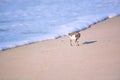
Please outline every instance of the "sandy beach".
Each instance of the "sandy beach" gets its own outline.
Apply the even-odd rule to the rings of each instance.
[[[67,36],[62,37],[57,39],[49,40],[44,41],[23,46],[3,51],[0,51],[0,80],[120,80],[120,16],[117,16],[98,23],[85,30],[81,31],[81,37],[79,41],[80,46],[70,46],[69,41],[69,37]]]

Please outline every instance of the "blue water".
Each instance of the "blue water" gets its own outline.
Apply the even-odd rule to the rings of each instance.
[[[91,25],[98,22],[110,17],[115,16],[120,14],[120,0],[0,0],[0,50],[2,50],[31,43],[33,42],[40,41],[48,39],[53,39],[60,36],[66,35],[71,32],[76,31],[80,31],[80,30],[88,28]]]

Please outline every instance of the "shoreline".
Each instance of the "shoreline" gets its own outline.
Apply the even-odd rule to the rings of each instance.
[[[16,48],[29,45],[41,42],[45,41],[54,40],[52,39],[45,39],[47,40],[43,40],[39,41],[40,40],[33,42],[31,42],[19,45],[13,47],[7,48],[4,49],[4,48],[0,50],[0,52],[3,51],[4,51]],[[89,25],[89,27],[78,31],[76,32],[80,32],[88,29],[92,27],[91,26],[92,26],[98,23],[102,22],[106,20],[114,17],[119,17],[120,15],[116,15],[116,16],[114,14],[113,16],[109,16],[103,19],[91,24],[92,25]],[[64,36],[59,36],[53,39],[58,39],[65,36],[69,36],[67,35],[62,35]]]
[[[119,20],[120,22],[120,15],[116,17],[110,18],[108,19],[95,24],[88,28],[82,31],[80,31],[81,35],[81,37],[79,40],[80,46],[70,46],[68,36],[64,36],[57,39],[52,39],[38,42],[27,45],[22,46],[15,48],[9,49],[4,51],[0,51],[0,80],[120,80],[120,48],[120,42],[119,44],[120,39],[119,35],[120,33],[120,29],[119,24],[120,26]]]

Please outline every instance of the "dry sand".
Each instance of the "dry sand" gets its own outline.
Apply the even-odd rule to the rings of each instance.
[[[101,22],[94,25],[90,28],[83,31],[81,31],[81,37],[79,41],[80,45],[81,46],[70,46],[68,36],[63,37],[58,39],[44,41],[24,46],[11,49],[4,51],[0,51],[0,80],[120,80],[120,16],[118,16]]]

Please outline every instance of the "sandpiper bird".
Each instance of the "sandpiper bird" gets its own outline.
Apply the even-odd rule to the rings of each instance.
[[[75,44],[76,42],[78,47],[79,45],[78,40],[80,37],[81,36],[79,32],[73,32],[68,34],[70,39],[70,44],[72,47],[72,44],[73,46],[72,41],[75,41]]]

